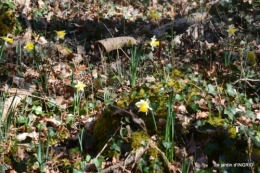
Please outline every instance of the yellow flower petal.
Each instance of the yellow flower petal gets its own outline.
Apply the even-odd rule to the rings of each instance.
[[[154,49],[154,47],[159,46],[160,42],[158,41],[156,41],[156,37],[154,36],[150,39],[153,40],[149,42],[149,43],[152,48],[152,52]]]
[[[79,81],[78,82],[76,86],[75,84],[75,88],[78,90],[76,91],[84,91],[84,88],[87,86],[85,84]]]
[[[145,112],[145,114],[148,110],[148,108],[146,104],[142,104],[140,107],[139,111],[141,112]]]
[[[233,28],[228,30],[229,34],[235,35],[234,34],[237,30]]]
[[[147,114],[148,110],[152,110],[152,108],[148,105],[150,104],[149,100],[141,100],[135,104],[139,109],[139,112],[143,112]]]
[[[1,38],[3,39],[1,40],[5,40],[4,41],[9,43],[13,43],[14,39],[13,41],[13,38],[3,37],[0,37]]]
[[[65,30],[61,31],[55,31],[59,39],[64,39],[64,38],[66,34]]]
[[[158,41],[153,41],[155,42],[150,42],[150,45],[154,47],[156,46],[160,46],[159,45],[160,42]]]
[[[235,25],[230,25],[227,31],[230,37],[231,36],[236,34],[234,33],[238,30],[233,26]]]
[[[27,43],[25,46],[26,50],[30,51],[34,49],[34,44],[32,43]]]

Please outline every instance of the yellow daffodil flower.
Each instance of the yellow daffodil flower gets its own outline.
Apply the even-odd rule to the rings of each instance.
[[[233,26],[235,25],[230,25],[228,30],[227,31],[230,37],[231,36],[236,34],[234,33],[238,30]]]
[[[66,34],[65,30],[61,31],[55,31],[57,35],[58,39],[64,39],[64,38]]]
[[[8,43],[13,43],[14,39],[13,41],[13,38],[5,37],[0,37],[1,39]]]
[[[150,41],[150,45],[152,49],[152,51],[154,51],[154,47],[159,46],[160,42],[158,41],[156,41],[156,37],[154,36],[150,39],[153,41]]]
[[[28,51],[30,51],[34,49],[34,44],[30,42],[25,45],[25,49]]]
[[[75,84],[75,88],[78,90],[76,91],[84,91],[84,88],[87,86],[85,84],[79,81],[78,82],[76,86]]]
[[[141,100],[135,104],[139,109],[139,112],[143,112],[147,114],[145,115],[147,115],[148,110],[152,110],[152,109],[149,104],[150,104],[149,100],[147,99],[145,100]]]

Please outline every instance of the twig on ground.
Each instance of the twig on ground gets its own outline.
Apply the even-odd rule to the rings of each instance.
[[[239,79],[232,83],[235,84],[241,81],[245,81],[250,87],[254,88],[254,86],[249,83],[249,81],[252,82],[260,82],[260,79],[256,79],[242,78],[244,79]],[[256,92],[253,93],[258,97],[260,96],[257,94],[260,88],[259,87],[256,91]]]
[[[260,82],[260,79],[253,79],[245,78],[241,78],[243,79],[239,79],[232,83],[235,84],[241,81],[245,81],[246,82],[252,87],[252,85],[247,81],[254,82]]]
[[[96,157],[97,158],[100,156],[107,146],[108,144],[113,138],[117,132],[121,127],[122,126],[118,127],[117,129],[107,142],[102,149],[98,154]]]

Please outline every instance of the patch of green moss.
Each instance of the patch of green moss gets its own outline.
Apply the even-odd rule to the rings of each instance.
[[[196,96],[200,97],[201,93],[201,91],[199,91],[199,89],[195,87],[193,88],[191,88],[189,92],[187,94],[186,99],[188,104],[193,101]]]
[[[144,98],[148,95],[149,89],[150,91],[149,87],[145,86],[140,86],[142,87],[138,87],[134,88],[134,89],[130,97],[131,100],[139,99],[142,98]]]
[[[155,148],[151,148],[148,150],[148,154],[153,157],[156,158],[160,157],[159,156],[158,150],[154,149]]]
[[[80,170],[81,166],[81,160],[76,160],[76,161],[73,166],[75,169]]]
[[[212,116],[212,115],[205,121],[207,122],[213,126],[223,126],[224,119],[220,118],[222,117],[216,116]]]
[[[12,164],[12,160],[8,157],[5,156],[4,159],[4,163],[11,165]]]
[[[115,150],[109,150],[108,153],[108,157],[110,157],[110,158],[114,157],[118,159],[119,159],[120,154]]]
[[[69,150],[69,156],[70,158],[74,158],[78,156],[79,154],[80,156],[80,152],[79,147],[76,147]]]
[[[142,131],[139,131],[132,133],[132,136],[131,147],[134,149],[138,148],[144,145],[142,145],[143,142],[147,142],[149,138],[146,132]]]
[[[167,83],[167,84],[169,87],[173,87],[175,93],[179,93],[183,90],[185,86],[183,81],[181,80],[170,79]]]
[[[121,116],[112,116],[112,112],[108,110],[100,117],[99,117],[95,125],[93,133],[93,136],[97,142],[97,150],[99,150],[103,148],[103,147],[113,134],[120,125]]]
[[[123,98],[119,100],[118,99],[117,106],[121,108],[126,108],[127,106],[128,104],[129,106],[129,100],[126,96],[125,98]]]
[[[184,75],[181,71],[177,69],[173,69],[173,71],[172,71],[170,76],[172,76],[170,77],[176,79],[184,77]]]
[[[4,8],[1,7],[0,10],[1,11],[0,18],[0,36],[5,36],[9,33],[11,33],[15,25],[15,16],[13,12],[11,11],[5,11]]]
[[[233,139],[236,138],[236,128],[234,127],[228,127],[228,136]]]

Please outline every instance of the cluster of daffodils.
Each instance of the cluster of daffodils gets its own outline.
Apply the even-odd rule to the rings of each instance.
[[[146,113],[147,116],[148,111],[153,109],[150,107],[150,103],[148,99],[144,100],[141,100],[135,104],[139,109],[139,112],[143,112]]]
[[[152,49],[153,52],[154,50],[154,48],[158,46],[159,46],[160,42],[159,41],[155,41],[157,40],[155,36],[154,36],[150,39],[153,41],[150,41],[150,45]]]
[[[57,40],[61,39],[65,39],[64,38],[66,34],[67,33],[63,30],[61,31],[55,31],[57,35]],[[24,47],[24,50],[25,48],[28,52],[29,51],[33,50],[35,46],[32,42],[28,42]],[[5,43],[5,44],[9,43],[13,43],[14,41],[14,39],[7,36],[8,37],[0,37]]]
[[[34,44],[30,42],[26,43],[27,44],[23,47],[28,51],[30,51],[34,49]],[[1,39],[5,41],[5,45],[7,43],[13,43],[14,39],[13,38],[5,37],[0,37]]]

